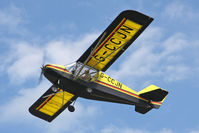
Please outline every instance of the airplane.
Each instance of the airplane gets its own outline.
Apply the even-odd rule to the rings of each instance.
[[[135,111],[144,114],[154,108],[157,109],[161,106],[167,95],[168,91],[154,85],[151,85],[138,92],[137,92],[121,83],[115,79],[109,76],[104,73],[118,58],[137,38],[147,27],[154,19],[141,13],[133,10],[125,10],[118,15],[115,19],[83,54],[76,62],[66,65],[47,64],[41,67],[42,71],[41,74],[45,76],[52,84],[52,86],[29,108],[29,112],[33,115],[42,119],[46,121],[50,122],[56,118],[59,114],[67,108],[71,112],[75,111],[74,105],[77,98],[80,97],[88,99],[95,100],[118,103],[122,104],[135,105]]]

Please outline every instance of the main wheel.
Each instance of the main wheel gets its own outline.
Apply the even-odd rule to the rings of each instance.
[[[74,112],[75,110],[74,106],[70,105],[69,104],[68,109],[70,112]]]
[[[58,88],[54,86],[51,87],[52,91],[56,93],[58,90]]]

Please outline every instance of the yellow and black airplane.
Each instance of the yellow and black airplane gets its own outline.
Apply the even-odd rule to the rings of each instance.
[[[130,10],[121,12],[118,16],[108,27],[97,39],[85,52],[76,62],[66,66],[52,64],[48,64],[42,67],[42,73],[53,85],[32,105],[29,109],[30,113],[40,118],[50,122],[59,115],[62,111],[68,107],[68,111],[72,112],[75,110],[74,105],[75,102],[78,97],[82,97],[88,99],[112,102],[133,105],[135,105],[135,111],[144,114],[153,108],[159,109],[168,93],[168,92],[154,85],[149,86],[139,92],[133,90],[123,84],[112,78],[104,73],[113,63],[132,43],[145,29],[154,19],[136,11]]]

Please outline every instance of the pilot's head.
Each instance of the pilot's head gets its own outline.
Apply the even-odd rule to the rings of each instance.
[[[86,75],[88,72],[89,74],[89,70],[85,70]]]

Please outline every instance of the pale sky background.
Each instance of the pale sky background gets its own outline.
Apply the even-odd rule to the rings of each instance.
[[[198,102],[199,86],[199,38],[198,34],[199,28],[199,2],[195,0],[107,0],[27,0],[0,0],[0,85],[0,133],[33,133],[37,132],[46,133],[148,133],[199,133],[199,118],[198,114],[199,110]],[[51,123],[42,120],[33,116],[28,112],[28,108],[52,85],[45,78],[40,85],[37,85],[40,72],[40,67],[45,57],[45,63],[62,64],[68,64],[78,59],[81,55],[106,28],[120,12],[127,9],[136,10],[154,18],[153,22],[116,62],[105,72],[134,90],[139,91],[149,85],[154,84],[169,91],[169,95],[159,110],[154,109],[144,115],[138,113],[134,111],[134,106],[125,105],[89,100],[78,98],[76,105],[76,110],[73,114],[66,110]]]

